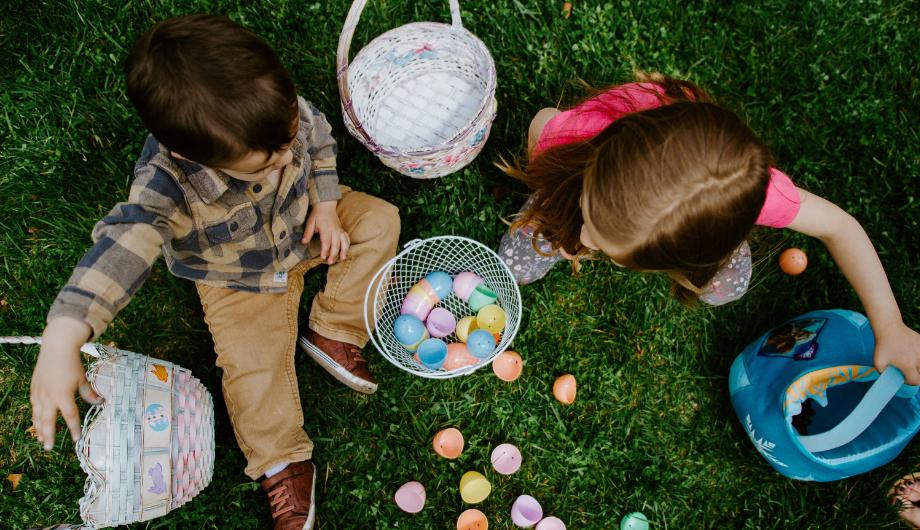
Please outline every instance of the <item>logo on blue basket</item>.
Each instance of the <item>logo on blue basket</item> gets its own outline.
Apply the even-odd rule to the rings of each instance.
[[[156,432],[161,432],[169,427],[169,419],[167,416],[165,408],[160,404],[155,403],[148,406],[145,411],[145,420],[148,426]]]
[[[758,356],[791,358],[797,360],[811,360],[816,356],[818,345],[817,339],[820,332],[827,320],[823,318],[814,318],[794,321],[779,327],[772,331],[758,352]]]

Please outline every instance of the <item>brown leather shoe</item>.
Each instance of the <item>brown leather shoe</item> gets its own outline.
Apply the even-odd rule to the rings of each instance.
[[[312,530],[315,520],[315,482],[316,468],[314,463],[308,460],[289,464],[285,469],[270,478],[262,479],[261,484],[262,489],[267,493],[274,525],[274,530]]]
[[[361,356],[361,348],[355,345],[326,338],[311,329],[307,331],[306,335],[300,337],[299,344],[304,351],[315,361],[339,381],[356,391],[368,394],[374,393],[377,389],[377,383],[367,367],[367,361]]]

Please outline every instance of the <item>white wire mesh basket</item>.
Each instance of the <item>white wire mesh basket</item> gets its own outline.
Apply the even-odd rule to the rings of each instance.
[[[416,178],[435,178],[455,172],[473,160],[484,146],[497,110],[495,95],[496,71],[493,59],[485,44],[462,26],[458,0],[450,0],[452,24],[421,22],[403,25],[378,36],[358,52],[351,64],[348,59],[351,40],[367,0],[354,0],[340,36],[337,54],[337,76],[345,124],[350,133],[378,156],[384,164],[405,175]]]
[[[364,303],[365,323],[372,343],[387,360],[403,370],[425,378],[444,379],[468,374],[492,362],[495,357],[510,346],[519,328],[521,316],[521,299],[519,289],[510,271],[497,254],[484,245],[471,239],[455,236],[440,236],[422,240],[413,240],[406,244],[405,249],[378,270],[368,286]],[[402,303],[411,288],[428,274],[436,270],[445,272],[453,276],[461,272],[470,271],[482,277],[485,285],[497,295],[496,303],[506,312],[506,322],[504,330],[492,353],[475,364],[449,370],[433,369],[420,364],[409,351],[397,341],[393,331],[394,322],[399,315]],[[459,319],[474,314],[467,303],[452,293],[437,306],[446,308]],[[461,342],[454,332],[442,339],[448,342]]]
[[[91,406],[84,419],[81,436],[76,445],[76,453],[82,469],[87,475],[83,496],[79,502],[83,528],[102,528],[149,520],[164,515],[189,501],[210,483],[213,473],[215,451],[213,401],[210,393],[188,370],[172,363],[132,352],[88,342],[80,350],[97,357],[87,371],[87,381],[104,400],[101,404]],[[0,337],[0,343],[39,343],[40,339],[33,337]]]

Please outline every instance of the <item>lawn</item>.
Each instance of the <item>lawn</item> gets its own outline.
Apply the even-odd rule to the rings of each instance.
[[[305,97],[327,113],[338,140],[341,181],[389,200],[402,209],[402,241],[443,234],[463,235],[497,247],[507,217],[523,203],[527,192],[492,165],[498,157],[519,154],[530,118],[540,107],[572,103],[581,95],[578,78],[596,86],[627,81],[635,68],[690,78],[745,117],[772,149],[779,164],[799,185],[834,201],[862,221],[880,253],[908,325],[920,328],[920,70],[920,4],[915,1],[809,1],[717,2],[576,0],[570,17],[563,16],[562,0],[462,0],[464,24],[489,46],[497,63],[499,112],[486,148],[467,169],[435,181],[414,181],[387,169],[344,130],[334,75],[335,49],[348,1],[5,0],[0,9],[0,335],[40,334],[49,305],[90,243],[90,228],[127,192],[145,133],[125,94],[121,64],[131,43],[150,24],[170,16],[196,12],[222,13],[260,34],[277,49]],[[642,510],[657,528],[872,528],[900,526],[883,496],[890,483],[920,461],[917,444],[880,470],[833,484],[795,483],[780,476],[758,455],[734,416],[727,393],[727,371],[737,352],[766,329],[812,308],[862,308],[821,243],[779,231],[762,230],[754,235],[755,286],[743,300],[722,308],[685,308],[669,298],[664,277],[625,271],[605,262],[590,262],[578,277],[560,265],[543,281],[521,288],[525,316],[514,347],[526,361],[523,377],[504,384],[488,370],[448,381],[430,381],[402,372],[370,349],[366,354],[382,385],[375,396],[362,396],[340,386],[299,352],[297,363],[307,429],[316,444],[320,529],[451,528],[464,506],[456,488],[462,472],[480,469],[493,481],[493,493],[480,507],[497,530],[513,528],[508,512],[516,495],[531,494],[574,529],[615,528],[622,514]],[[179,363],[199,376],[216,397],[217,459],[213,483],[188,505],[141,528],[270,528],[270,516],[258,484],[246,478],[220,394],[220,379],[193,286],[168,274],[162,263],[100,340]],[[30,436],[29,380],[37,352],[35,347],[2,347],[0,351],[0,475],[23,474],[17,489],[0,482],[0,528],[21,528],[77,520],[83,478],[68,437],[60,434],[54,452],[44,453]],[[386,29],[410,21],[448,19],[447,1],[410,2],[370,0],[356,34],[353,51]],[[408,480],[421,480],[429,491],[426,508],[414,517],[399,511],[391,499],[397,487]],[[468,444],[461,458],[448,462],[431,451],[432,434],[448,425],[462,429]],[[487,458],[495,444],[514,442],[524,454],[523,470],[506,478],[492,471]],[[777,248],[798,245],[810,255],[810,267],[801,277],[785,277],[775,266]],[[549,393],[554,377],[565,371],[579,378],[578,401],[561,406]],[[309,275],[304,309],[325,275]]]

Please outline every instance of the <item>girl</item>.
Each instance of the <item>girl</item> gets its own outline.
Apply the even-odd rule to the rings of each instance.
[[[699,298],[717,305],[743,296],[750,278],[750,252],[745,242],[754,225],[787,228],[821,239],[854,288],[868,313],[876,337],[875,364],[880,371],[890,363],[900,368],[909,384],[920,384],[920,335],[905,325],[879,259],[864,230],[857,221],[831,202],[796,187],[786,175],[775,168],[769,151],[736,114],[711,102],[709,96],[691,83],[658,76],[641,76],[639,82],[614,87],[565,112],[543,108],[530,123],[528,164],[501,166],[507,173],[527,184],[534,192],[503,241],[499,252],[522,284],[537,280],[562,258],[578,259],[598,250],[619,265],[639,271],[660,271],[672,278],[674,295],[685,304]]]

